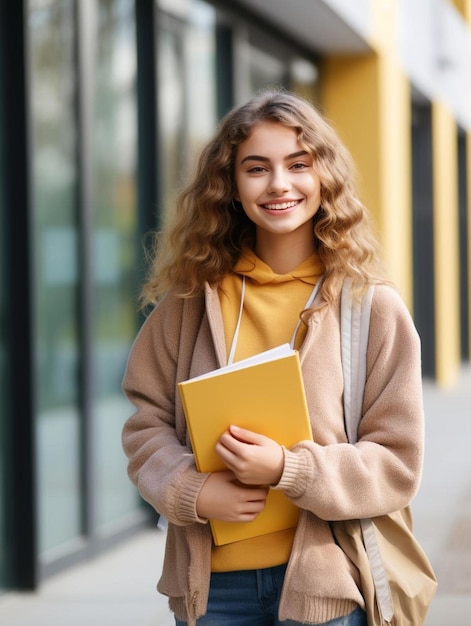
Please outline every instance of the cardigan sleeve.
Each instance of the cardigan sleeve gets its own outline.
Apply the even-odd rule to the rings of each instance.
[[[420,345],[419,338],[407,308],[397,293],[388,286],[377,286],[373,300],[367,358],[367,376],[358,442],[354,445],[344,442],[323,445],[313,442],[300,442],[285,452],[285,467],[280,483],[275,487],[283,490],[300,507],[309,510],[322,519],[329,520],[353,519],[378,516],[403,508],[408,505],[418,489],[422,470],[424,429]]]
[[[176,422],[176,394],[178,373],[182,368],[188,370],[191,351],[181,344],[191,340],[187,333],[182,333],[183,313],[185,306],[192,306],[183,300],[168,295],[153,311],[143,325],[132,347],[123,381],[123,391],[135,408],[135,412],[124,425],[122,436],[122,444],[129,461],[128,472],[130,479],[137,487],[142,497],[154,507],[156,511],[174,524],[183,525],[197,521],[204,522],[196,515],[196,499],[207,475],[196,472],[193,454],[186,444],[186,429],[183,421]]]

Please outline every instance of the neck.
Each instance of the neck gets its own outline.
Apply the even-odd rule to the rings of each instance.
[[[315,246],[312,231],[309,237],[289,237],[285,235],[275,235],[264,232],[257,232],[257,240],[255,248],[255,252],[259,258],[263,261],[277,274],[281,275],[286,274],[295,269],[315,252]]]

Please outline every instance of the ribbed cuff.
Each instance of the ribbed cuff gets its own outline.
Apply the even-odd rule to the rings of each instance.
[[[198,517],[196,510],[196,502],[201,489],[210,474],[188,471],[181,486],[176,495],[176,500],[175,507],[177,511],[177,518],[183,522],[194,522],[207,523],[206,519]]]
[[[290,590],[289,602],[284,602],[280,603],[279,619],[283,621],[287,619],[295,620],[301,623],[324,624],[335,619],[339,619],[352,613],[358,606],[356,602],[349,599],[319,598],[307,596]]]
[[[306,487],[308,475],[310,468],[308,456],[308,452],[300,448],[295,452],[283,447],[285,463],[283,473],[278,484],[272,488],[282,490],[291,497],[296,497],[301,496],[304,492]]]

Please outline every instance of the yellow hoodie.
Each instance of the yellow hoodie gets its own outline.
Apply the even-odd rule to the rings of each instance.
[[[301,313],[304,309],[308,299],[323,270],[322,265],[315,253],[290,273],[281,275],[274,273],[270,267],[261,260],[251,250],[246,250],[237,263],[233,273],[229,274],[223,279],[219,294],[224,324],[226,346],[229,353],[238,319],[242,285],[241,276],[246,276],[246,290],[239,337],[234,360],[236,361],[284,343],[290,342]],[[300,348],[307,328],[302,323],[296,337],[295,347]]]
[[[247,249],[241,256],[232,273],[227,275],[223,280],[219,291],[219,295],[224,323],[226,348],[229,355],[239,314],[242,284],[241,276],[246,276],[246,290],[244,300],[244,305],[234,362],[284,343],[290,343],[300,316],[323,270],[321,262],[316,254],[312,255],[292,272],[282,275],[277,274],[251,251]],[[219,547],[214,546],[212,552],[212,571],[228,571],[264,568],[282,564],[288,561],[295,532],[294,528]],[[295,336],[294,347],[298,349],[302,343],[306,332],[306,327],[302,322]]]

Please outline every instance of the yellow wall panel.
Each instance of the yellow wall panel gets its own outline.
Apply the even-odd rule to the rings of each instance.
[[[460,362],[459,260],[459,236],[458,191],[457,132],[456,124],[451,113],[443,103],[435,101],[432,105],[434,221],[435,304],[436,320],[436,348],[437,382],[444,386],[451,386],[456,380]]]
[[[322,78],[321,95],[325,113],[352,154],[358,169],[360,192],[361,199],[371,212],[380,227],[380,151],[378,139],[379,114],[378,91],[378,74],[376,57],[372,56],[363,57],[330,57],[323,62],[321,74]]]
[[[391,278],[400,287],[401,293],[409,307],[412,311],[413,291],[412,219],[411,132],[411,98],[409,82],[391,57],[384,57],[381,62],[382,67],[381,78],[380,103],[381,119],[380,130],[382,159],[381,160],[381,188],[382,236],[385,256]]]
[[[371,212],[377,225],[391,279],[398,285],[407,304],[412,309],[412,283],[411,180],[410,91],[408,82],[391,56],[386,54],[355,57],[337,57],[328,59],[323,63],[321,95],[325,111],[349,149],[358,167],[361,199]]]

